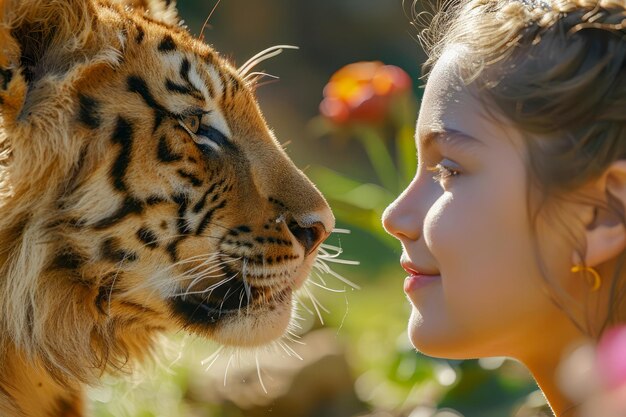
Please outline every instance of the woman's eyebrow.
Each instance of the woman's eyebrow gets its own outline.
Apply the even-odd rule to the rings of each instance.
[[[446,130],[429,131],[420,137],[424,151],[435,145],[446,146],[450,146],[464,148],[471,150],[475,150],[485,146],[484,142],[481,141],[472,136],[453,129],[444,129]]]

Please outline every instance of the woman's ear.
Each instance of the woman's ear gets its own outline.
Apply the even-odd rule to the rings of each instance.
[[[611,164],[605,171],[601,178],[597,181],[596,186],[603,196],[607,208],[596,207],[590,221],[586,222],[585,236],[586,240],[586,252],[584,261],[586,265],[594,267],[615,258],[626,249],[626,227],[623,222],[626,209],[626,160],[620,160]],[[577,254],[573,254],[572,259],[573,264],[579,264],[581,260]]]

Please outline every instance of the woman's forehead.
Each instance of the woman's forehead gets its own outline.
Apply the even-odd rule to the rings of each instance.
[[[481,90],[473,83],[467,84],[462,78],[460,71],[460,65],[466,58],[462,47],[451,47],[446,49],[434,66],[427,82],[418,120],[417,129],[418,137],[425,137],[428,133],[453,130],[461,132],[476,138],[500,138],[504,135],[513,138],[520,139],[521,133],[512,127],[504,117],[500,115],[496,108],[487,108],[487,98],[481,96]]]
[[[462,116],[463,112],[458,111],[464,107],[471,98],[469,95],[465,93],[463,84],[458,71],[457,57],[459,57],[458,53],[454,51],[446,51],[437,62],[432,70],[426,85],[418,122],[418,129],[428,129],[442,130],[455,127],[448,124],[455,122],[456,117]]]

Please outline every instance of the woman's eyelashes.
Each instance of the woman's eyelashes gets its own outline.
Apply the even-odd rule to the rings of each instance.
[[[442,159],[440,162],[433,166],[425,168],[430,172],[434,172],[433,179],[436,183],[437,182],[443,186],[450,180],[454,177],[461,175],[461,169],[459,165],[452,161],[448,159]]]

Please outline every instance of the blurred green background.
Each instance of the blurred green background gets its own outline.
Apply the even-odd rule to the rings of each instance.
[[[260,86],[256,93],[266,119],[297,165],[303,169],[327,196],[336,215],[338,228],[351,230],[351,234],[334,234],[328,242],[344,250],[339,258],[360,262],[360,266],[334,265],[333,269],[360,287],[357,291],[328,273],[319,278],[335,292],[313,287],[312,294],[320,303],[318,315],[309,294],[301,295],[299,340],[257,352],[221,352],[214,362],[203,361],[220,347],[182,334],[169,336],[156,363],[128,378],[110,378],[89,394],[96,417],[126,416],[157,417],[197,416],[210,417],[342,417],[365,416],[392,417],[452,417],[531,416],[545,403],[528,374],[517,362],[496,358],[477,361],[448,361],[429,358],[415,352],[407,338],[406,325],[410,310],[402,290],[404,274],[399,265],[400,244],[383,232],[379,215],[414,175],[415,149],[411,138],[421,95],[420,66],[425,57],[415,38],[418,32],[411,25],[411,4],[401,0],[222,0],[216,9],[205,32],[205,40],[239,66],[256,53],[272,45],[286,44],[299,46],[260,64],[254,69],[280,77],[279,81]],[[347,64],[361,61],[380,61],[403,68],[413,80],[413,89],[393,102],[389,116],[383,124],[336,127],[321,116],[318,109],[324,87],[333,73]],[[192,33],[197,33],[216,2],[203,0],[179,0],[178,10]]]

